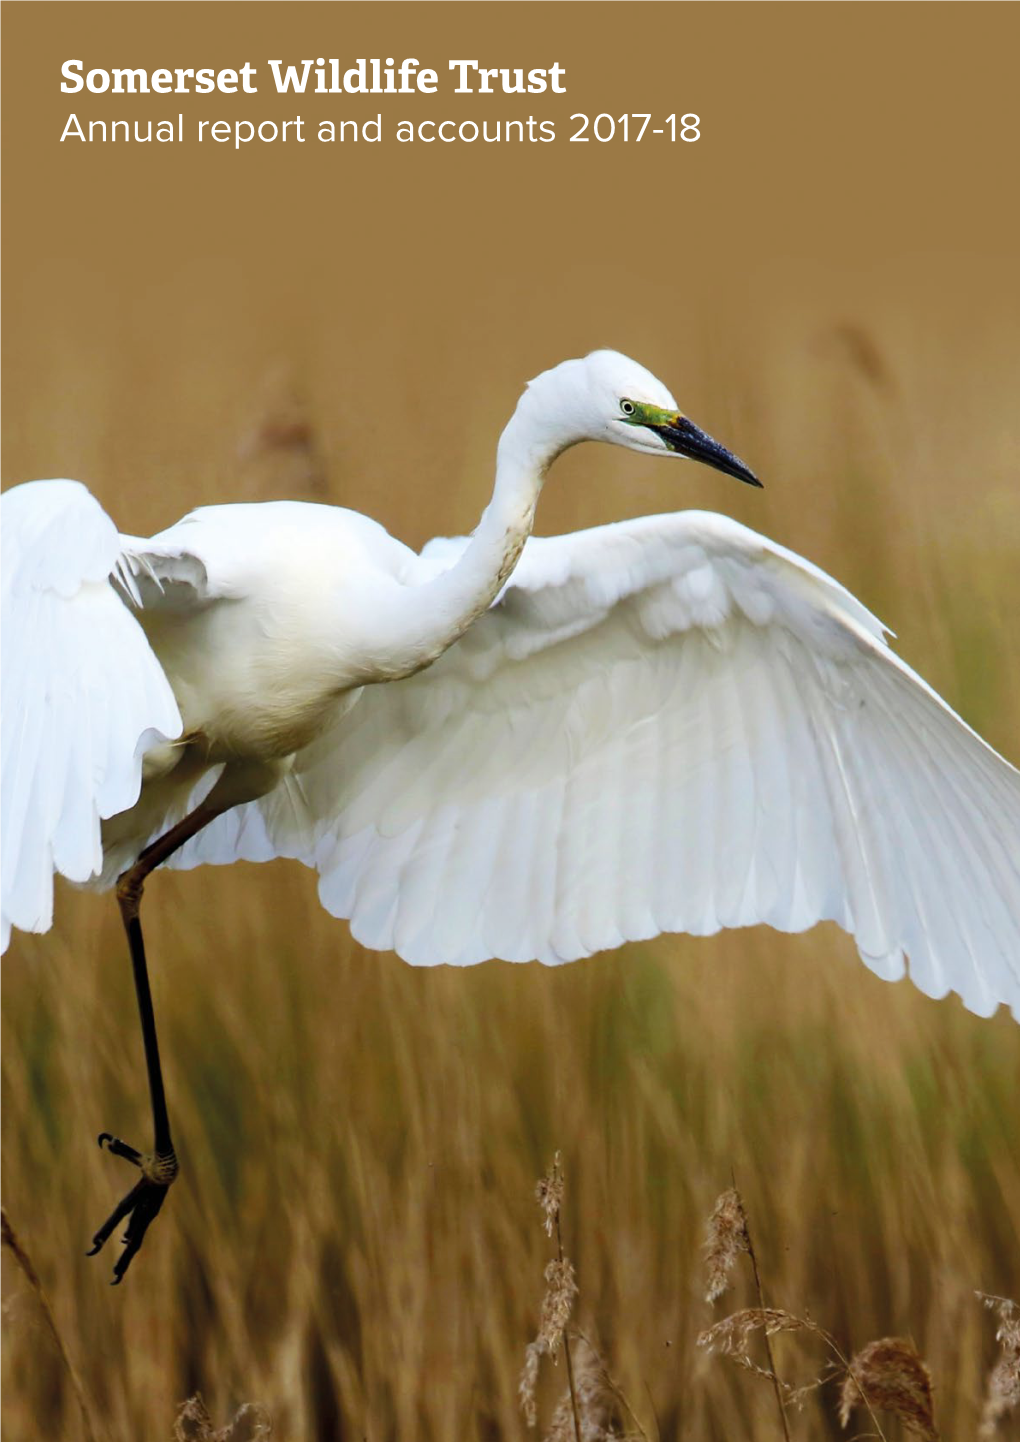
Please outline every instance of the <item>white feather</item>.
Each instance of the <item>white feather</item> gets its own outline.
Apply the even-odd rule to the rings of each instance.
[[[793,932],[831,918],[855,934],[864,961],[885,977],[901,976],[907,956],[914,981],[931,996],[955,989],[971,1009],[986,1015],[1002,1000],[1020,1012],[1020,779],[886,646],[881,626],[852,596],[818,569],[726,518],[692,512],[643,519],[560,538],[530,540],[498,604],[432,666],[411,678],[366,690],[357,707],[296,768],[308,801],[306,862],[320,869],[322,902],[362,935],[418,964],[532,956],[555,963],[665,930],[702,933],[761,922]],[[197,842],[208,857],[223,821]],[[447,541],[441,552],[449,564],[460,549]]]
[[[153,732],[168,740],[181,732],[179,712],[170,687],[138,623],[109,582],[122,561],[121,541],[113,524],[82,484],[60,480],[15,487],[3,495],[2,802],[3,830],[2,889],[3,944],[12,926],[39,932],[51,925],[54,872],[83,883],[103,870],[100,821],[134,805],[142,783],[142,753]]]

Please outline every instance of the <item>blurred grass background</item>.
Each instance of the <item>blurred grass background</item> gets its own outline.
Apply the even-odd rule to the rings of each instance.
[[[682,79],[712,143],[667,157],[651,149],[304,153],[72,152],[53,143],[68,109],[52,79],[69,53],[95,64],[232,64],[240,11],[250,58],[323,52],[318,6],[74,7],[8,7],[7,115],[4,483],[59,473],[86,480],[125,531],[149,533],[200,502],[291,495],[366,509],[410,543],[471,528],[488,494],[496,437],[529,374],[600,343],[621,347],[661,375],[693,418],[748,459],[768,484],[757,494],[708,472],[586,446],[558,462],[538,512],[541,533],[688,505],[724,509],[833,572],[899,632],[898,648],[1000,751],[1020,760],[1020,493],[1018,203],[991,138],[1016,132],[1006,8],[924,7],[922,65],[916,7],[657,7],[657,54],[628,62],[615,29],[621,6],[590,7],[580,31],[566,7],[543,6],[544,43],[569,66],[571,109],[675,110],[679,83],[670,56],[727,54],[725,72]],[[885,1334],[911,1335],[933,1369],[944,1436],[973,1437],[995,1329],[973,1292],[1020,1293],[1020,1032],[1005,1014],[988,1022],[871,977],[834,927],[791,938],[760,930],[708,939],[668,938],[556,971],[501,965],[429,973],[361,950],[317,905],[312,874],[280,864],[155,877],[144,911],[181,1176],[124,1288],[106,1287],[112,1253],[86,1260],[87,1241],[130,1178],[93,1144],[101,1128],[144,1142],[149,1115],[128,961],[113,900],[61,890],[53,933],[14,941],[3,968],[3,1202],[38,1271],[104,1438],[167,1439],[177,1403],[199,1388],[217,1421],[257,1399],[283,1439],[505,1439],[525,1436],[515,1394],[524,1345],[534,1336],[548,1246],[531,1193],[557,1146],[568,1174],[564,1234],[581,1283],[580,1310],[652,1437],[759,1441],[778,1435],[769,1389],[693,1346],[714,1313],[700,1298],[703,1220],[734,1172],[750,1211],[769,1300],[813,1315],[848,1349]],[[31,1293],[4,1254],[4,1436],[16,1442],[83,1436],[74,1400]],[[406,54],[472,53],[538,65],[524,7],[393,7]],[[381,53],[373,6],[344,8],[349,53]],[[831,1395],[791,1421],[797,1438],[836,1436]],[[822,1359],[780,1336],[777,1362],[791,1381],[815,1374]],[[940,123],[949,90],[960,100],[953,126]],[[284,115],[283,102],[259,95],[257,113]],[[443,113],[477,117],[467,96]]]

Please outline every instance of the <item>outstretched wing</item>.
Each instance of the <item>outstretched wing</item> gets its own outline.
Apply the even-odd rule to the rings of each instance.
[[[178,736],[182,724],[170,686],[138,623],[118,593],[137,594],[120,538],[112,521],[84,486],[70,480],[31,482],[8,490],[2,497],[2,945],[6,949],[11,925],[30,931],[45,931],[52,921],[53,872],[82,883],[102,870],[100,821],[131,806],[139,795],[143,753],[154,740]]]
[[[905,972],[930,996],[956,990],[972,1010],[986,1015],[1005,1000],[1020,1014],[1020,777],[887,648],[880,624],[850,594],[812,565],[726,518],[692,511],[528,543],[512,581],[493,608],[431,668],[410,679],[368,689],[341,726],[300,755],[287,787],[222,819],[185,854],[183,863],[298,854],[319,870],[321,899],[366,946],[394,950],[412,963],[470,963],[493,957],[561,962],[665,931],[703,933],[761,922],[792,932],[830,918],[852,933],[867,965],[890,980]],[[452,564],[462,543],[444,542],[423,556],[423,570]]]

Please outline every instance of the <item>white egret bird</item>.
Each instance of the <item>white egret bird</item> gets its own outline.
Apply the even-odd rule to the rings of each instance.
[[[853,934],[865,963],[888,980],[905,972],[932,997],[954,990],[980,1015],[1007,1001],[1020,1013],[1020,777],[887,647],[882,626],[851,594],[811,564],[725,517],[700,511],[654,516],[549,539],[528,539],[547,468],[570,445],[593,439],[656,455],[693,458],[757,486],[745,463],[689,422],[661,382],[622,354],[602,350],[548,370],[527,386],[499,442],[493,497],[471,539],[433,541],[418,556],[361,514],[324,505],[282,502],[204,507],[148,541],[120,534],[87,489],[72,481],[29,482],[3,496],[3,926],[42,932],[51,924],[54,871],[77,883],[116,884],[134,966],[154,1117],[154,1147],[147,1155],[104,1133],[100,1141],[141,1168],[141,1178],[93,1238],[98,1251],[120,1219],[130,1219],[114,1279],[121,1280],[176,1173],[139,920],[142,885],[153,867],[295,857],[318,870],[321,902],[364,943],[420,964],[516,960],[566,961],[662,932],[704,933],[761,922],[793,932],[830,918]]]

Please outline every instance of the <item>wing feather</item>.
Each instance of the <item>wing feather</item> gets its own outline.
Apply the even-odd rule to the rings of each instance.
[[[84,883],[102,870],[100,821],[132,805],[140,793],[143,751],[154,736],[171,739],[180,733],[180,717],[170,687],[138,623],[111,584],[122,562],[121,537],[86,487],[72,481],[46,481],[15,487],[3,495],[2,923],[4,948],[12,925],[36,932],[52,923],[53,872]]]
[[[856,599],[819,569],[725,518],[691,512],[529,542],[510,582],[492,609],[431,668],[407,680],[367,689],[339,726],[296,759],[285,826],[276,795],[258,803],[268,846],[317,866],[322,900],[367,945],[396,950],[412,963],[470,963],[492,956],[562,962],[659,931],[706,932],[763,921],[792,932],[831,918],[854,935],[864,961],[884,978],[910,975],[931,996],[955,989],[972,1010],[986,1014],[1005,1001],[1020,1015],[1020,778],[888,648],[882,626]],[[232,859],[227,819],[183,853],[181,864]],[[447,541],[425,549],[422,576],[454,563],[466,543]]]

